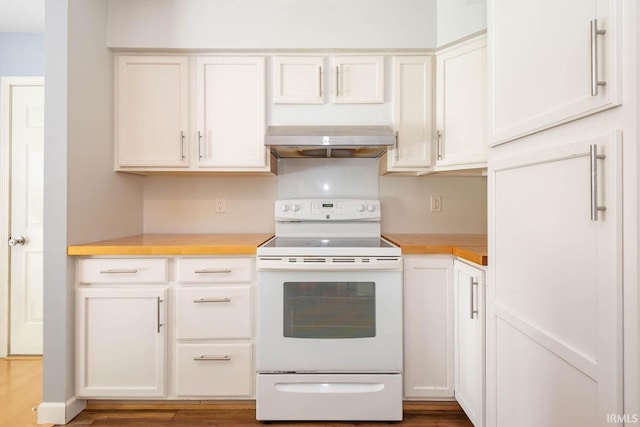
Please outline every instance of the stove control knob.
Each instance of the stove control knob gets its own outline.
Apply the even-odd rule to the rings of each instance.
[[[291,208],[293,212],[297,212],[300,208],[300,207],[297,203],[293,203],[291,207]]]
[[[376,210],[376,206],[372,204],[367,206],[367,210],[370,212],[374,212]]]
[[[357,206],[358,213],[359,212],[363,212],[365,209],[365,205],[363,204],[361,204]]]
[[[289,205],[287,204],[282,204],[281,207],[281,211],[283,212],[287,212],[289,209]]]

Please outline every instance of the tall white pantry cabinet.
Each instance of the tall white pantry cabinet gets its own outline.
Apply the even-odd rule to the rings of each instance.
[[[560,1],[490,0],[488,6],[489,109],[490,113],[488,178],[489,212],[489,270],[486,303],[487,314],[486,425],[491,427],[557,425],[586,426],[619,425],[633,421],[638,414],[637,243],[637,112],[635,104],[637,93],[637,25],[639,18],[636,2],[621,0],[564,0]]]

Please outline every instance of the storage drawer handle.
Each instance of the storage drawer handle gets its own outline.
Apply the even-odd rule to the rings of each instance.
[[[231,273],[233,269],[227,268],[225,269],[207,269],[195,270],[194,273],[199,274],[211,274],[209,273],[216,274],[220,274]]]
[[[134,274],[138,272],[138,270],[136,269],[108,269],[106,270],[102,270],[101,269],[100,274]]]
[[[202,298],[195,300],[193,300],[193,303],[224,303],[231,302],[231,299],[227,297],[223,298]]]
[[[215,356],[201,355],[193,358],[194,361],[230,361],[231,357],[227,355],[221,356]]]

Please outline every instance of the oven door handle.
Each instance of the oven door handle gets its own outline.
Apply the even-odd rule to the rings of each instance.
[[[399,257],[385,258],[365,258],[369,261],[355,260],[352,262],[338,261],[327,259],[322,260],[309,258],[271,258],[257,258],[257,271],[358,271],[387,270],[398,271],[402,270],[402,259]]]

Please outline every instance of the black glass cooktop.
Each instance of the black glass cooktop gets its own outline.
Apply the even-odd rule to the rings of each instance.
[[[346,248],[393,248],[394,246],[383,240],[377,237],[367,238],[323,238],[278,237],[262,245],[262,247],[269,248]]]

